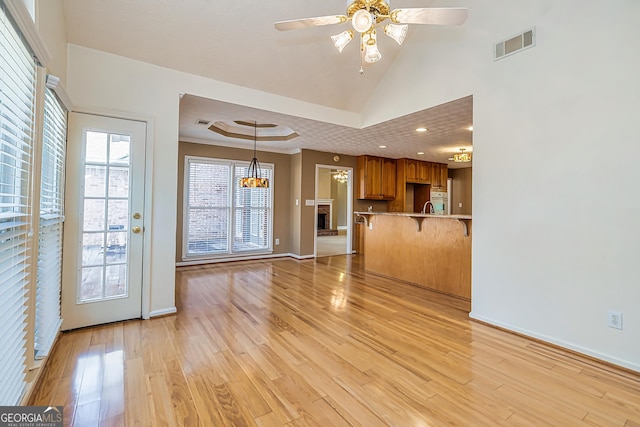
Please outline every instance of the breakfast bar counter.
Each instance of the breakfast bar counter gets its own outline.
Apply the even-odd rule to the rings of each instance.
[[[413,213],[375,212],[355,212],[356,218],[362,219],[365,224],[364,230],[364,261],[366,270],[374,273],[401,280],[467,300],[471,299],[471,253],[472,219],[471,215],[440,215]]]

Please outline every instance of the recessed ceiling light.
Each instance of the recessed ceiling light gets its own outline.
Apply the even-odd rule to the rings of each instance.
[[[379,148],[384,149],[388,148],[387,147],[386,145],[379,145]]]
[[[469,131],[473,131],[473,126],[470,126],[467,128]]]
[[[417,152],[417,155],[424,155],[424,152]]]
[[[417,130],[415,131],[420,132],[426,132],[428,129],[424,127],[420,127],[415,129]]]

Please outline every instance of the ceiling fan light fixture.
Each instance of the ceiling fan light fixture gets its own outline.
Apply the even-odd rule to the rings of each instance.
[[[360,9],[353,14],[352,19],[352,25],[355,30],[360,33],[364,33],[368,31],[372,27],[373,23],[373,16],[365,9]]]
[[[363,35],[364,61],[368,63],[374,63],[379,61],[382,56],[378,48],[376,40],[376,34],[375,30],[364,34]]]
[[[341,53],[346,45],[353,39],[354,34],[353,30],[347,30],[331,37],[335,47]]]
[[[384,28],[385,34],[394,40],[400,45],[402,44],[407,34],[408,30],[408,25],[404,24],[405,25],[391,24],[387,24]]]

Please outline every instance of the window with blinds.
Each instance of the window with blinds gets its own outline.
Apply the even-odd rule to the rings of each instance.
[[[2,316],[2,327],[0,331],[0,405],[18,405],[25,389],[26,335],[26,302],[29,278],[28,271],[30,260],[29,234],[30,230],[30,174],[33,137],[36,65],[32,54],[6,11],[4,3],[0,2],[0,312]]]
[[[272,188],[244,188],[240,186],[240,178],[247,176],[249,164],[245,162],[187,157],[185,163],[185,215],[184,224],[185,258],[201,258],[251,252],[265,252],[271,250],[272,221]],[[261,165],[260,176],[273,180],[273,165]]]
[[[38,254],[36,284],[36,302],[34,344],[36,358],[41,358],[46,356],[61,325],[60,300],[62,265],[62,239],[64,216],[64,177],[67,115],[52,89],[47,89],[45,93],[45,106],[44,110],[40,199],[40,222],[38,236]]]

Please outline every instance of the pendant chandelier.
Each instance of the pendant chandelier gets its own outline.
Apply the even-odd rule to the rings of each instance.
[[[269,178],[262,178],[260,175],[260,165],[256,155],[257,147],[257,121],[254,121],[254,153],[248,169],[247,176],[240,179],[240,186],[244,188],[269,188]]]
[[[464,152],[467,150],[463,148],[460,148],[461,153],[455,153],[453,156],[453,160],[456,162],[470,162],[472,158],[472,157],[471,153]]]
[[[334,179],[335,179],[340,183],[344,183],[348,182],[349,175],[347,170],[338,170],[338,171],[334,173]]]

